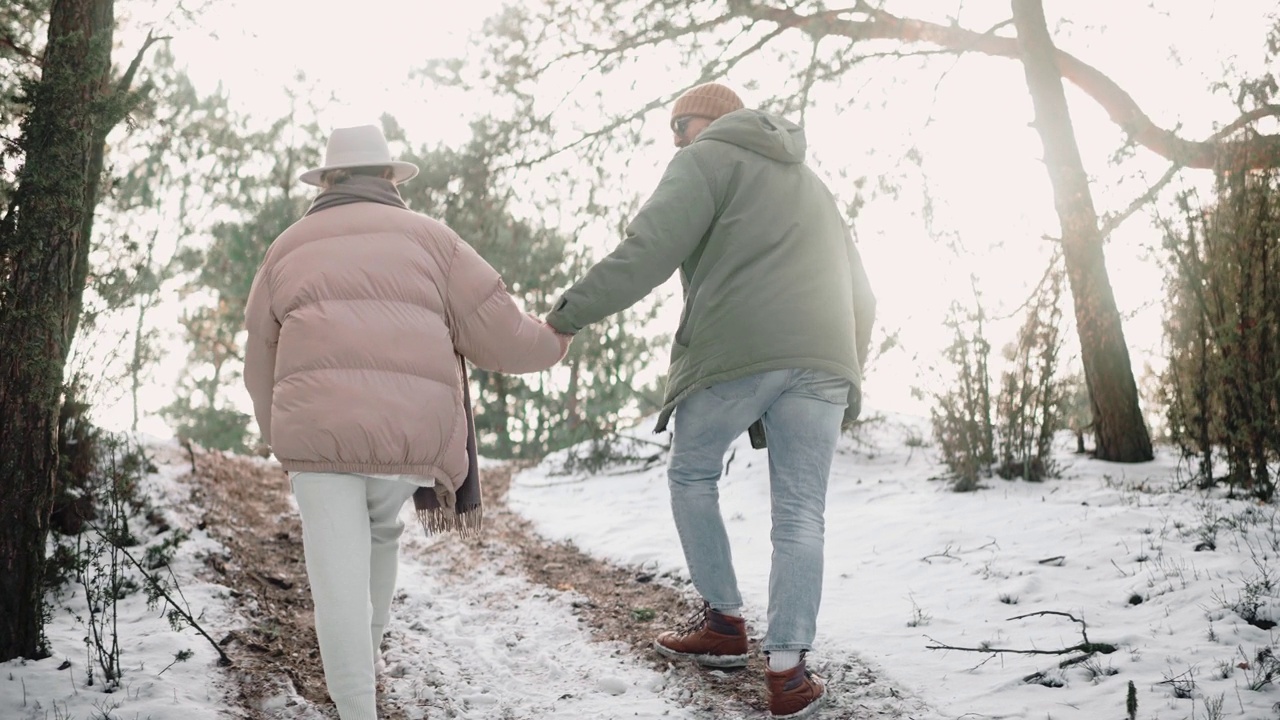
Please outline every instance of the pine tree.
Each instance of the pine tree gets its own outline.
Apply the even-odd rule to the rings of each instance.
[[[1280,409],[1280,274],[1280,171],[1221,177],[1211,206],[1200,210],[1188,196],[1183,199],[1184,228],[1166,225],[1165,247],[1170,259],[1168,278],[1169,298],[1165,331],[1171,353],[1163,381],[1171,433],[1186,457],[1197,459],[1202,485],[1214,484],[1214,449],[1221,450],[1227,461],[1226,483],[1268,501],[1275,493],[1274,465],[1280,458],[1280,426],[1274,421]]]
[[[181,293],[185,303],[181,321],[189,355],[172,402],[160,411],[178,435],[212,448],[248,453],[256,448],[248,414],[235,406],[226,392],[238,386],[242,370],[244,308],[254,275],[270,242],[303,214],[313,196],[296,178],[302,171],[317,164],[324,139],[317,124],[295,122],[295,115],[315,117],[314,108],[301,103],[301,90],[294,93],[294,110],[262,126],[261,121],[233,113],[217,95],[202,103],[182,133],[192,164],[202,169],[200,194],[211,209],[205,224],[192,229],[198,235],[178,256],[179,271],[185,279]]]
[[[480,452],[496,457],[535,458],[553,450],[613,432],[624,419],[655,410],[640,378],[659,339],[633,331],[646,325],[651,308],[627,311],[578,334],[563,364],[537,375],[512,376],[473,369],[475,415]],[[545,315],[564,289],[585,271],[591,259],[583,247],[575,246],[565,232],[548,227],[541,218],[519,219],[513,209],[520,197],[508,176],[495,169],[498,161],[514,152],[515,139],[507,127],[487,120],[474,123],[472,140],[461,150],[421,148],[402,157],[420,165],[422,173],[401,188],[409,207],[439,218],[456,231],[500,272],[508,288],[534,315]],[[388,137],[403,139],[403,133],[392,120],[386,118]]]

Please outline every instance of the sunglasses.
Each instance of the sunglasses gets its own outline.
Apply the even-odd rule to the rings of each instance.
[[[672,127],[677,135],[683,136],[688,126],[694,118],[696,116],[682,116],[673,120]]]

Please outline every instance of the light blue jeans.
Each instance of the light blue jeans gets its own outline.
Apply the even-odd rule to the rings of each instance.
[[[825,372],[803,369],[770,371],[712,386],[688,396],[675,410],[673,445],[668,473],[673,514],[694,586],[713,609],[738,608],[742,603],[719,503],[718,484],[727,447],[758,418],[763,418],[767,437],[771,492],[772,543],[773,549],[769,583],[768,626],[762,650],[811,650],[822,592],[826,489],[843,416],[848,400],[849,380]]]

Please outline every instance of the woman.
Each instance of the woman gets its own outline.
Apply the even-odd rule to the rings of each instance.
[[[395,584],[401,507],[411,496],[429,533],[450,528],[472,533],[479,529],[480,501],[464,358],[489,371],[516,373],[547,370],[565,355],[570,339],[519,309],[495,270],[445,224],[407,209],[395,186],[418,174],[416,165],[392,160],[382,130],[371,125],[335,130],[329,139],[324,166],[302,174],[300,180],[323,189],[306,214],[273,241],[254,279],[246,309],[245,381],[261,432],[289,476],[302,519],[306,563],[314,601],[316,628],[328,689],[342,720],[375,720],[375,664]]]

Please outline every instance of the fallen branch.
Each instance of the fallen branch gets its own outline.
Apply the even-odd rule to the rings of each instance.
[[[977,647],[968,647],[949,645],[926,636],[934,644],[925,646],[928,650],[954,650],[971,652],[1028,654],[1037,655],[1060,655],[1079,652],[1089,655],[1096,653],[1109,654],[1116,651],[1117,647],[1108,643],[1098,643],[1090,641],[1087,636],[1087,626],[1084,621],[1068,613],[1057,611],[1042,611],[1008,618],[1009,621],[1045,615],[1056,615],[1067,617],[1081,625],[1082,642],[1069,647],[1046,650],[1036,649],[998,648],[985,643]]]

